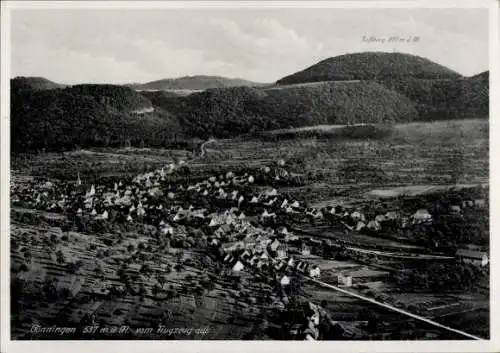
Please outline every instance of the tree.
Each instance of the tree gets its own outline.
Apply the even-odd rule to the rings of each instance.
[[[104,253],[102,249],[99,249],[96,254],[96,258],[101,259],[105,258],[104,257]]]
[[[158,281],[161,286],[161,288],[163,288],[165,283],[166,283],[166,277],[163,275],[159,275],[157,278]]]
[[[55,233],[52,233],[50,236],[50,242],[51,246],[55,246],[57,243],[59,238],[58,237]]]
[[[24,262],[20,265],[19,270],[21,272],[26,272],[28,271],[28,267],[26,263]]]
[[[94,271],[96,275],[96,276],[100,277],[104,277],[104,270],[101,264],[97,264],[94,270]]]
[[[64,264],[66,262],[66,258],[63,252],[59,249],[56,253],[56,259],[57,263],[62,264]]]
[[[159,292],[160,292],[162,288],[157,284],[155,284],[152,289],[152,294],[155,296],[157,296]]]

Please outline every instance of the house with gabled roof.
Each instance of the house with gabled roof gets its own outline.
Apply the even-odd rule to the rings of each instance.
[[[350,215],[351,218],[356,221],[365,221],[365,217],[364,214],[357,210],[353,212]]]
[[[276,252],[278,248],[281,244],[276,238],[273,242],[269,244],[270,250],[274,252]]]
[[[279,258],[286,258],[288,255],[288,250],[286,246],[282,244],[281,244],[277,247],[276,252],[276,257]]]
[[[238,260],[235,264],[232,269],[233,271],[238,272],[244,269],[245,266],[244,266],[242,262]]]

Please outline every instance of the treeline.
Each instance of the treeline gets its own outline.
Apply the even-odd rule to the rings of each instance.
[[[285,130],[273,132],[262,132],[255,135],[255,136],[267,141],[280,141],[292,139],[308,139],[312,138],[323,139],[382,139],[390,137],[394,131],[392,125],[378,125],[368,124],[366,125],[355,125],[336,128],[326,129],[318,127],[317,129],[291,130]]]

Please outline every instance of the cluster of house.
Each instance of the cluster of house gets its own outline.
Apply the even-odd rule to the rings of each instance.
[[[429,224],[433,222],[433,218],[430,212],[424,208],[418,209],[410,216],[401,215],[395,211],[389,211],[384,214],[380,214],[369,220],[360,210],[349,211],[340,206],[333,207],[329,206],[324,209],[322,214],[324,213],[336,216],[344,219],[348,218],[353,225],[343,224],[350,230],[362,231],[364,229],[368,229],[375,232],[381,230],[384,222],[391,221],[397,222],[401,228],[405,228],[411,225],[420,224]],[[448,211],[452,214],[458,215],[462,214],[463,210],[467,208],[486,208],[486,203],[484,199],[476,199],[474,200],[467,200],[462,202],[462,207],[458,205],[451,205]]]
[[[314,278],[320,276],[320,270],[318,266],[303,260],[296,260],[293,256],[289,256],[287,247],[277,239],[272,240],[266,237],[262,237],[260,241],[252,242],[238,242],[222,248],[225,254],[224,261],[232,266],[233,271],[239,272],[245,268],[245,266],[250,266],[262,270],[272,267],[279,273],[297,272]],[[288,275],[283,275],[280,280],[281,286],[288,286],[290,282]]]

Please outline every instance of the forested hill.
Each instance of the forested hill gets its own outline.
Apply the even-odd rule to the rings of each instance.
[[[487,79],[482,76],[468,78],[456,79],[428,80],[424,79],[411,79],[389,80],[383,82],[384,85],[393,90],[400,93],[413,101],[415,109],[418,111],[418,120],[425,121],[451,119],[478,118],[488,118],[489,114],[489,84]]]
[[[130,87],[137,90],[204,90],[214,88],[236,87],[243,86],[263,86],[264,84],[236,78],[231,78],[216,76],[194,75],[196,76],[186,76],[178,78],[171,78],[158,80],[142,84],[137,84],[127,85]]]
[[[359,82],[353,83],[327,82],[305,87],[299,86],[276,87],[261,89],[246,87],[240,87],[208,90],[185,97],[158,97],[152,102],[182,118],[189,133],[198,136],[230,137],[243,133],[248,133],[274,129],[322,124],[379,123],[388,123],[415,120],[418,115],[409,99],[375,82]]]
[[[161,109],[152,110],[153,106],[150,100],[129,88],[110,85],[77,85],[72,87],[42,90],[24,89],[11,89],[11,146],[13,151],[40,150],[40,149],[55,150],[71,149],[76,147],[99,146],[150,145],[160,145],[181,135],[180,123],[173,115]],[[137,113],[146,111],[150,113]]]
[[[329,58],[322,61],[303,70],[285,77],[277,81],[278,84],[291,84],[311,82],[328,81],[369,80],[404,79],[416,78],[419,79],[454,79],[462,77],[457,72],[424,58],[417,56],[403,53],[371,52],[347,54]]]
[[[185,80],[197,83],[190,86],[170,85],[171,90],[138,91],[126,86],[85,84],[65,87],[42,78],[16,78],[11,80],[11,138],[13,150],[63,149],[92,146],[125,146],[129,145],[166,146],[191,138],[206,138],[210,136],[226,138],[269,130],[328,124],[388,123],[471,118],[489,118],[489,73],[485,72],[467,78],[429,60],[406,54],[392,53],[361,53],[344,55],[325,60],[307,69],[280,80],[279,84],[251,87],[239,81],[230,81],[238,87],[227,87],[227,81],[220,87],[205,89],[202,77],[213,83],[211,76],[194,76]],[[199,91],[187,95],[173,92],[180,87]]]
[[[485,71],[470,77],[470,79],[477,80],[489,81],[489,71]]]
[[[49,80],[43,77],[27,77],[19,76],[11,79],[11,89],[16,90],[43,90],[61,88],[65,87],[65,85],[59,84]]]

